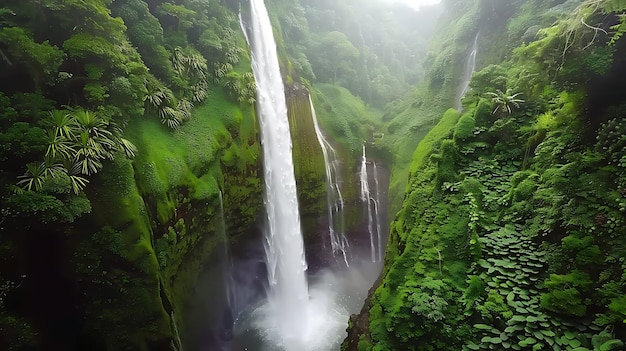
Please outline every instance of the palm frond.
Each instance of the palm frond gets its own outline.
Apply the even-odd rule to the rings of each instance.
[[[45,156],[43,166],[44,164],[44,175],[47,176],[54,178],[63,174],[65,174],[68,172],[66,170],[60,162],[56,159],[48,157],[46,157]]]
[[[198,103],[204,101],[208,96],[208,85],[206,81],[204,80],[200,80],[196,85],[192,87],[193,91],[192,101],[193,99],[193,101]]]
[[[177,110],[180,111],[183,120],[188,120],[192,117],[193,104],[192,102],[188,100],[183,98],[184,99],[180,99],[177,106]]]
[[[54,110],[49,112],[49,117],[43,122],[48,126],[52,127],[56,135],[63,138],[71,139],[73,131],[73,121],[70,115],[67,111],[59,110]]]
[[[45,155],[46,157],[50,157],[55,159],[66,158],[71,158],[75,151],[70,140],[60,136],[56,131],[52,130],[48,130],[47,135],[47,142],[48,146]]]
[[[182,121],[182,117],[179,111],[169,106],[166,106],[159,110],[159,112],[162,123],[173,129],[175,129],[179,127]]]
[[[87,179],[78,175],[69,175],[70,182],[72,189],[73,192],[77,195],[82,191],[83,191],[86,186],[89,182]]]
[[[26,165],[27,169],[25,173],[18,177],[21,181],[18,181],[17,185],[28,191],[39,190],[43,187],[44,182],[47,176],[46,173],[46,168],[44,163],[39,163],[33,162]]]
[[[118,137],[118,144],[127,157],[131,159],[135,157],[138,151],[137,147],[131,142],[128,140],[124,138],[120,137]]]

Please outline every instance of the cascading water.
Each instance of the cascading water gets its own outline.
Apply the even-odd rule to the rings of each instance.
[[[317,350],[328,350],[341,334],[331,335],[341,328],[347,320],[347,311],[335,306],[334,296],[326,294],[319,296],[312,289],[310,298],[306,273],[307,267],[304,253],[291,149],[292,147],[283,83],[279,68],[276,46],[269,17],[263,0],[250,0],[251,15],[248,39],[252,50],[252,67],[257,86],[257,103],[264,159],[265,191],[265,204],[268,226],[265,231],[265,246],[269,288],[267,294],[267,303],[255,311],[254,326],[271,345],[272,350],[283,349],[288,351]]]
[[[462,111],[462,105],[461,101],[469,89],[469,85],[471,78],[472,74],[475,70],[476,62],[476,58],[478,49],[478,45],[479,31],[475,37],[470,53],[468,56],[464,70],[464,74],[463,79],[459,88],[455,102],[455,107],[458,111]]]
[[[370,239],[371,259],[372,262],[377,262],[382,261],[382,255],[380,221],[378,207],[378,199],[371,196],[369,185],[367,169],[367,162],[365,144],[362,147],[362,154],[360,174],[360,198],[366,205],[368,220],[368,231]],[[378,188],[377,174],[375,174],[375,179],[376,187]],[[379,190],[376,189],[378,194],[377,197],[379,197]],[[374,172],[377,173],[376,167]]]
[[[223,194],[221,190],[219,191],[220,211],[220,215],[221,235],[223,236],[224,256],[222,260],[223,270],[222,274],[223,274],[225,280],[226,294],[226,300],[230,314],[230,320],[235,320],[240,311],[238,293],[233,272],[233,259],[230,250],[230,246],[228,238],[224,210]]]
[[[325,163],[325,168],[327,184],[328,227],[331,249],[334,256],[341,255],[347,267],[349,267],[348,255],[349,247],[348,241],[344,233],[344,201],[341,193],[339,177],[337,169],[338,160],[334,149],[326,139],[322,133],[318,123],[313,103],[309,94],[310,106],[316,134],[319,143],[321,147]]]
[[[268,14],[262,0],[252,0],[250,4],[252,13],[251,24],[252,67],[257,86],[258,109],[264,160],[265,190],[265,203],[268,227],[265,234],[266,253],[269,287],[268,299],[274,314],[276,326],[287,339],[298,335],[304,327],[301,311],[308,302],[308,287],[306,275],[307,266],[304,253],[293,164],[291,150],[291,140],[284,89],[277,58],[276,47]]]

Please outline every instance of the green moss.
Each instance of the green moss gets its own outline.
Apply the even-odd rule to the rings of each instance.
[[[454,138],[463,140],[473,136],[474,129],[475,125],[475,119],[470,115],[463,115],[459,120],[455,128],[454,134]]]
[[[115,245],[109,245],[109,250],[116,254],[102,253],[102,261],[112,259],[125,261],[132,269],[112,268],[117,272],[109,276],[99,277],[97,281],[112,279],[121,286],[117,292],[106,290],[99,296],[88,302],[88,309],[95,308],[99,316],[89,323],[95,330],[102,330],[105,325],[113,337],[107,339],[109,349],[121,348],[130,345],[138,349],[147,349],[143,346],[147,335],[154,341],[170,338],[169,317],[163,309],[158,290],[160,272],[156,256],[152,246],[152,230],[143,200],[134,184],[134,172],[129,160],[118,158],[100,173],[104,181],[103,188],[108,190],[97,196],[91,196],[96,222],[103,226],[108,226],[119,232],[109,234],[105,241]],[[103,311],[101,304],[108,305]],[[103,250],[102,245],[98,245],[98,250]],[[103,263],[115,267],[111,262]],[[112,326],[119,326],[119,328],[108,329]],[[111,270],[102,266],[101,270]],[[119,295],[120,290],[126,293]]]
[[[296,86],[288,90],[287,96],[288,114],[292,144],[292,155],[294,163],[294,170],[297,183],[298,198],[302,215],[317,218],[326,211],[326,177],[324,160],[321,147],[317,138],[307,91],[300,87]],[[304,225],[304,230],[315,227]]]
[[[222,177],[219,167],[213,167],[218,163],[221,149],[232,144],[232,138],[227,128],[233,128],[242,117],[242,113],[238,106],[230,102],[218,91],[214,91],[207,103],[194,111],[192,119],[173,133],[153,119],[142,119],[134,121],[129,126],[129,138],[144,152],[140,152],[134,162],[137,173],[137,183],[140,191],[143,195],[153,199],[158,223],[164,224],[174,215],[178,200],[173,195],[178,188],[187,188],[193,199],[206,199],[217,195],[219,191],[218,182]]]
[[[360,155],[362,145],[373,140],[373,134],[381,129],[380,122],[373,111],[366,106],[361,99],[353,95],[346,89],[336,85],[326,84],[318,84],[314,86],[316,91],[315,96],[316,110],[320,125],[337,141],[346,147],[351,153],[354,156]]]
[[[457,158],[457,149],[456,144],[453,140],[450,139],[441,141],[440,149],[441,153],[441,157],[438,161],[438,165],[437,178],[440,183],[449,182],[453,182],[456,177],[455,163]]]
[[[103,291],[103,298],[119,302],[119,306],[102,315],[98,323],[116,325],[134,329],[132,333],[119,331],[120,337],[109,349],[119,349],[132,344],[134,349],[149,349],[145,345],[156,344],[172,337],[170,325],[170,308],[175,311],[179,321],[184,320],[184,303],[191,296],[190,290],[208,257],[224,239],[219,216],[219,191],[223,187],[225,200],[241,201],[227,206],[241,224],[234,233],[244,232],[256,217],[261,207],[261,185],[257,173],[259,148],[256,142],[255,120],[252,108],[242,108],[226,100],[222,93],[215,91],[204,105],[194,110],[193,118],[173,133],[155,119],[135,119],[128,125],[128,137],[139,149],[137,157],[131,162],[121,158],[117,159],[101,173],[102,188],[107,191],[91,195],[98,224],[116,229],[121,239],[118,259],[105,258],[113,268],[119,266],[119,259],[125,262],[117,274],[110,276],[120,278],[120,291]],[[240,188],[231,189],[221,170],[237,166],[240,172],[248,181],[237,182]],[[232,205],[243,208],[242,204],[248,205],[245,211],[232,210]],[[131,318],[144,325],[135,328]],[[237,151],[224,157],[226,149]],[[236,198],[237,189],[246,195]]]
[[[460,113],[454,109],[449,109],[444,114],[440,121],[431,130],[421,142],[420,142],[413,155],[413,159],[410,170],[412,174],[418,171],[423,166],[426,159],[432,152],[434,147],[444,138],[450,135],[460,116]]]

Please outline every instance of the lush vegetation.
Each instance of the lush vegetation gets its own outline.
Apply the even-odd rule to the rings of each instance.
[[[427,42],[440,11],[439,7],[427,8],[419,12],[412,11],[404,5],[391,5],[377,0],[358,1],[354,0],[339,2],[327,0],[321,1],[283,1],[272,1],[281,15],[276,18],[280,25],[291,66],[302,77],[312,82],[337,84],[346,88],[354,95],[358,96],[370,106],[381,109],[389,102],[403,95],[410,86],[416,84],[423,76],[422,64],[427,54]]]
[[[194,0],[165,1],[149,0],[40,2],[9,0],[0,5],[0,161],[1,200],[0,321],[0,348],[16,350],[46,348],[130,349],[181,348],[185,342],[185,305],[191,297],[193,284],[208,258],[226,238],[235,244],[257,220],[262,206],[260,162],[254,107],[256,88],[250,65],[248,50],[238,19],[240,1]],[[316,80],[306,57],[321,58],[320,41],[305,26],[306,46],[287,45],[279,39],[279,53],[288,87],[289,112],[294,134],[294,153],[305,226],[313,230],[319,214],[325,212],[322,158],[312,126],[304,78]],[[342,88],[342,95],[320,113],[322,124],[340,123],[331,131],[336,147],[349,159],[379,126],[375,118],[360,122],[370,111],[361,100]],[[281,14],[297,13],[300,4],[275,1],[272,13],[278,33],[294,44],[298,21],[307,24],[303,12],[292,18]],[[345,64],[336,74],[336,83],[350,75]],[[314,65],[322,77],[331,65],[327,62]],[[338,32],[340,47],[350,40]],[[55,293],[48,293],[48,286],[62,285]],[[397,83],[393,94],[407,86]],[[336,59],[361,54],[353,51]],[[323,93],[316,93],[316,100],[324,101]],[[345,167],[346,180],[353,169]],[[372,84],[362,77],[358,84]],[[223,204],[225,219],[218,211]]]
[[[361,350],[617,350],[623,349],[626,338],[626,311],[623,304],[626,287],[626,257],[623,221],[626,202],[623,141],[624,87],[623,79],[625,42],[620,39],[626,5],[618,1],[585,1],[572,8],[570,2],[517,1],[502,5],[508,16],[498,19],[506,40],[480,45],[491,58],[482,59],[483,68],[473,76],[462,114],[450,109],[420,143],[413,156],[410,179],[404,203],[391,227],[384,277],[365,310],[353,321],[360,333],[350,337],[343,347]],[[476,2],[478,13],[495,10],[490,2]],[[510,53],[502,53],[502,47],[509,47]]]
[[[0,348],[11,350],[40,349],[149,349],[178,346],[178,329],[183,333],[184,303],[190,296],[190,288],[206,260],[223,238],[219,210],[220,189],[223,193],[225,213],[240,225],[229,232],[236,239],[255,221],[261,202],[256,124],[253,108],[255,89],[247,48],[236,13],[238,2],[204,1],[25,1],[9,0],[0,4],[0,161],[1,202],[0,317]],[[224,173],[237,174],[225,179]]]
[[[446,10],[435,7],[416,12],[372,0],[328,1],[269,0],[287,92],[305,234],[309,235],[325,210],[322,159],[310,117],[308,94],[312,94],[320,123],[344,160],[356,160],[364,143],[369,157],[385,161],[391,170],[391,213],[398,212],[392,225],[383,276],[361,314],[353,319],[345,348],[361,350],[621,350],[626,340],[626,247],[624,224],[626,205],[625,84],[626,60],[626,4],[621,0],[472,0],[443,0]],[[200,270],[226,238],[236,243],[255,222],[262,208],[260,154],[254,108],[256,88],[247,47],[236,13],[247,4],[236,0],[86,0],[40,1],[4,0],[0,6],[0,298],[0,348],[8,350],[65,349],[186,349],[185,307]],[[452,109],[469,47],[479,32],[478,72],[474,74],[461,111]],[[344,161],[345,198],[357,198],[353,164]]]

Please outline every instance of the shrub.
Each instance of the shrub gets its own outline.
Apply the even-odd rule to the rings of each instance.
[[[468,115],[463,115],[459,120],[456,126],[454,133],[454,140],[464,140],[474,135],[473,134],[475,124],[475,119]]]

